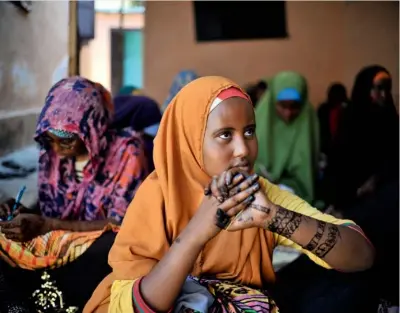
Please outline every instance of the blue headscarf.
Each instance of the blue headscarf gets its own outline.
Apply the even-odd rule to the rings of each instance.
[[[200,77],[194,71],[190,70],[184,70],[180,72],[175,76],[175,77],[172,85],[169,91],[169,94],[167,98],[162,106],[162,112],[164,112],[168,105],[171,101],[182,88],[192,81]]]
[[[115,112],[112,127],[119,129],[127,127],[131,127],[136,131],[145,131],[150,128],[157,130],[161,119],[161,113],[158,104],[152,99],[145,96],[119,95],[114,98],[114,102]],[[156,132],[148,135],[155,137]]]

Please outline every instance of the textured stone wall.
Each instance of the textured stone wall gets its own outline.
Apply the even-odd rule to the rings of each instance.
[[[68,58],[68,1],[34,1],[31,13],[25,13],[10,2],[0,1],[0,156],[32,143],[32,139],[37,117],[43,105],[46,94],[53,83],[67,74]]]

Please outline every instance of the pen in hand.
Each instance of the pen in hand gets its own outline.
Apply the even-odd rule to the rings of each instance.
[[[26,186],[23,186],[19,191],[16,198],[14,206],[13,206],[7,219],[7,221],[8,221],[12,220],[13,216],[13,214],[16,210],[20,204],[20,202],[26,189]]]

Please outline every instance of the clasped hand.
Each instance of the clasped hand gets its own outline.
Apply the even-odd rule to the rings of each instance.
[[[270,220],[275,207],[260,188],[259,177],[257,174],[250,175],[242,172],[234,168],[224,172],[220,175],[214,177],[209,185],[205,187],[205,195],[201,204],[197,212],[188,225],[190,232],[196,234],[196,238],[204,244],[220,232],[224,228],[228,231],[234,231],[256,227],[263,227]],[[221,222],[224,218],[225,216],[227,219],[222,228]]]

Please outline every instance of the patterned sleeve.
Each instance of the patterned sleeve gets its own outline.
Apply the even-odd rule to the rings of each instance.
[[[350,220],[338,219],[333,216],[323,213],[310,205],[305,201],[291,193],[280,189],[279,187],[266,181],[265,186],[267,195],[272,202],[286,209],[297,212],[315,219],[338,225],[346,226],[356,231],[369,241],[359,226]],[[325,261],[309,251],[287,238],[278,234],[274,233],[275,245],[279,245],[293,248],[305,254],[313,261],[317,264],[325,268],[331,269],[332,267]]]

